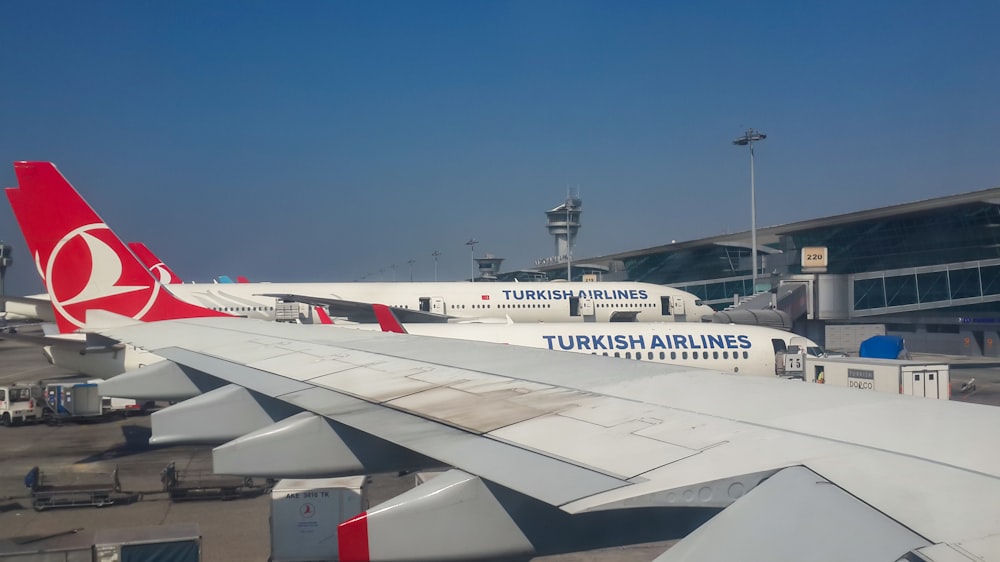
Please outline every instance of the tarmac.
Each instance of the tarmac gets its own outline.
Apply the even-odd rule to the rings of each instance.
[[[269,508],[270,497],[263,488],[253,489],[238,499],[224,500],[172,501],[163,490],[159,474],[170,461],[183,471],[211,473],[211,446],[149,447],[150,416],[115,417],[90,423],[35,424],[0,429],[0,527],[0,539],[32,535],[45,535],[69,532],[76,529],[93,530],[182,523],[198,523],[201,532],[203,561],[238,561],[267,560],[270,553]],[[23,477],[35,466],[39,466],[46,479],[63,483],[108,482],[117,466],[123,493],[116,504],[104,507],[81,507],[35,511]],[[952,363],[952,399],[1000,406],[1000,366],[996,361],[918,355],[913,359]],[[47,364],[37,346],[0,339],[0,383],[47,380],[76,375]],[[661,542],[534,559],[549,562],[624,562],[653,560],[673,543]],[[414,477],[389,474],[369,477],[369,501],[373,506],[414,486]],[[962,393],[960,387],[974,377],[976,390]]]

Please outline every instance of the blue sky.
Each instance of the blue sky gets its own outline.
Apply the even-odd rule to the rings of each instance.
[[[553,251],[543,212],[561,202],[568,186],[578,187],[584,202],[583,225],[574,254],[585,257],[750,229],[748,152],[730,143],[750,126],[769,135],[757,148],[758,225],[764,226],[999,186],[1000,83],[1000,3],[988,1],[786,2],[389,1],[325,2],[68,2],[7,0],[0,23],[0,181],[15,185],[11,161],[52,160],[123,239],[144,241],[184,278],[203,280],[222,273],[276,281],[351,281],[363,276],[408,278],[411,258],[415,280],[433,279],[433,250],[440,250],[439,275],[443,281],[469,276],[468,237],[482,241],[476,250],[506,257],[505,270],[524,267]],[[42,290],[6,201],[0,201],[0,238],[15,246],[15,264],[7,276],[8,294]]]

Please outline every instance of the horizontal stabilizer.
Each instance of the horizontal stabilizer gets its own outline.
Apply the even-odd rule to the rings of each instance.
[[[803,466],[783,469],[764,482],[657,558],[655,562],[687,562],[710,560],[766,560],[776,562],[811,560],[897,560],[910,550],[928,545],[928,541]]]
[[[51,302],[46,295],[45,298],[37,297],[26,297],[0,296],[0,300],[4,305],[4,309],[7,314],[7,319],[12,320],[17,319],[22,320],[35,319],[45,322],[55,322],[56,320]]]
[[[294,413],[288,405],[260,395],[256,395],[245,388],[234,385],[228,385],[195,397],[152,414],[152,435],[149,441],[151,445],[162,445],[202,443],[213,444],[223,443],[270,425]]]
[[[86,330],[90,331],[94,331],[112,328],[117,328],[138,323],[138,321],[133,318],[104,310],[96,309],[91,309],[86,312]]]

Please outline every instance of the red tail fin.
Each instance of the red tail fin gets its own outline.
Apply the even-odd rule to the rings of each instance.
[[[159,281],[166,285],[177,283],[183,283],[183,280],[177,275],[141,242],[130,242],[128,245],[129,249],[135,254],[145,267],[157,276]]]
[[[227,315],[181,301],[166,290],[125,246],[50,162],[18,162],[14,164],[19,187],[6,189],[7,196],[50,296],[60,331],[69,332],[84,326],[87,309],[101,309],[145,321]]]

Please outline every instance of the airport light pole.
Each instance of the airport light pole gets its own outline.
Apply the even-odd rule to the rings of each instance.
[[[749,146],[750,152],[750,174],[751,196],[751,239],[752,269],[753,267],[752,280],[753,285],[752,294],[756,293],[756,284],[758,273],[756,226],[755,172],[754,171],[754,154],[753,143],[765,139],[766,135],[752,129],[748,129],[744,135],[732,141],[734,145],[743,146]]]
[[[470,282],[475,282],[475,264],[474,251],[475,245],[479,243],[479,241],[473,238],[471,238],[464,244],[470,246],[471,254],[471,273]]]
[[[410,258],[407,262],[409,265],[409,273],[410,277],[409,281],[413,283],[413,266],[416,261],[417,260]]]
[[[438,280],[438,259],[441,254],[442,253],[436,250],[431,253],[434,259],[434,279],[436,283]]]

